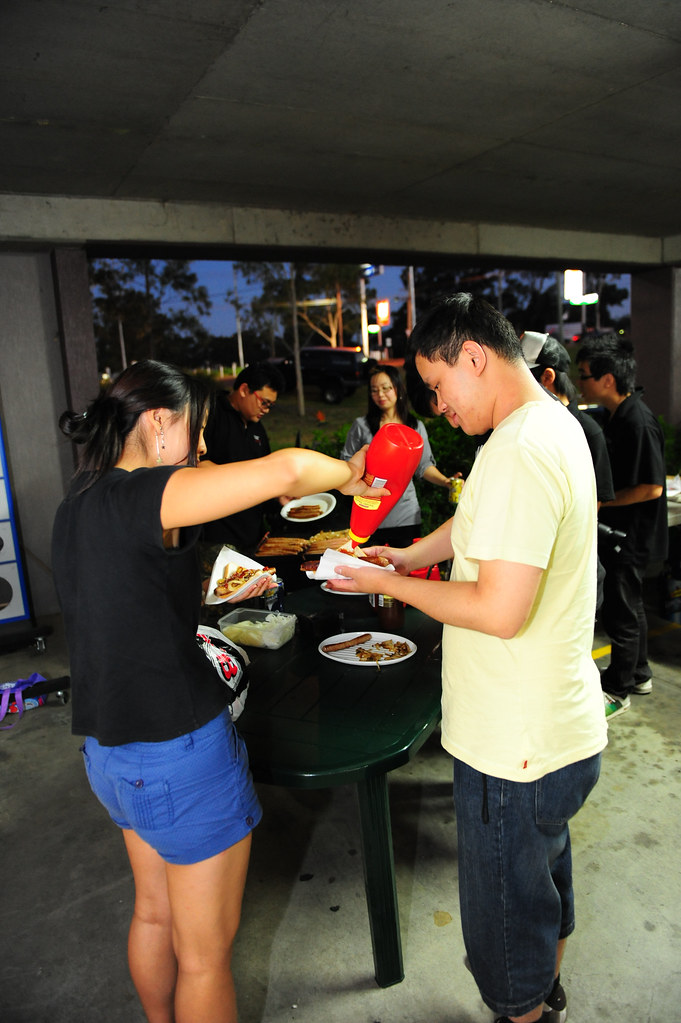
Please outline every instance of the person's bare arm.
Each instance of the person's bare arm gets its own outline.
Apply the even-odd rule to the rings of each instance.
[[[640,483],[634,486],[626,488],[616,491],[614,500],[602,503],[601,507],[618,507],[645,502],[659,498],[663,492],[663,487],[660,485]]]
[[[342,567],[342,575],[352,578],[354,585],[346,588],[364,592],[385,593],[416,607],[431,617],[444,623],[481,632],[504,639],[511,639],[520,631],[530,615],[544,571],[540,568],[514,562],[494,560],[480,562],[478,578],[476,582],[424,580],[370,567]]]
[[[423,474],[422,478],[431,484],[444,487],[448,487],[450,483],[450,477],[444,476],[436,466],[431,465],[426,468]]]
[[[198,467],[177,469],[169,479],[164,491],[161,508],[161,522],[164,529],[200,524],[230,515],[285,493],[295,497],[335,488],[346,494],[368,494],[372,496],[384,496],[389,492],[385,489],[370,489],[362,481],[365,465],[366,446],[347,461],[341,461],[311,450],[299,448],[283,449],[261,458],[222,465],[205,462]]]

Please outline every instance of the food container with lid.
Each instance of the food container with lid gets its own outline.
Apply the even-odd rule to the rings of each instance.
[[[218,620],[218,628],[229,639],[238,645],[276,649],[281,647],[293,637],[297,620],[295,615],[277,612],[240,608],[229,613]]]

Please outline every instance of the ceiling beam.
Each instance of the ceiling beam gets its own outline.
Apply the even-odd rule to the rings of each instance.
[[[600,264],[615,269],[669,265],[681,256],[681,236],[669,238],[489,223],[299,211],[205,203],[10,195],[0,195],[0,243],[2,247],[76,245],[104,247],[181,246],[214,258],[229,258],[249,249],[278,254],[278,258],[294,258],[295,252],[314,252],[319,259],[344,253],[350,261],[356,255],[382,257],[384,262],[414,262],[428,258],[461,258],[509,263],[523,261],[564,266],[574,264],[583,267]]]

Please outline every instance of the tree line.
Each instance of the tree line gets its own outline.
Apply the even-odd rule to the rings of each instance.
[[[235,271],[247,284],[256,287],[256,296],[247,303],[240,303],[236,290],[226,290],[225,298],[233,304],[238,315],[239,335],[214,336],[201,320],[210,313],[214,303],[189,260],[97,258],[89,264],[99,371],[117,372],[128,363],[144,358],[158,358],[189,368],[209,368],[276,356],[293,357],[296,344],[361,344],[361,265],[266,262],[234,262]],[[563,309],[560,277],[554,271],[500,270],[457,266],[444,261],[413,267],[415,310],[410,310],[407,268],[401,273],[406,295],[402,304],[392,310],[391,353],[399,358],[404,352],[410,322],[443,296],[462,289],[485,297],[508,317],[518,330],[545,330],[547,324],[556,323]],[[589,307],[587,325],[605,329],[626,326],[615,314],[629,294],[619,277],[603,274],[590,284],[599,294],[598,308]],[[368,306],[376,298],[376,289],[366,282],[365,295]]]

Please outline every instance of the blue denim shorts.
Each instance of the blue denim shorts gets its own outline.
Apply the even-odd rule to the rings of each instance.
[[[574,907],[569,820],[581,807],[599,777],[600,753],[551,773],[534,782],[518,783],[481,774],[455,758],[454,763],[454,800],[457,818],[459,889],[463,935],[470,966],[483,1000],[496,1014],[520,1016],[540,1005],[550,993],[554,980],[557,944],[574,930]]]
[[[117,746],[102,746],[96,739],[88,737],[81,748],[91,788],[118,827],[132,830],[151,846],[169,863],[188,864],[203,861],[235,844],[247,835],[261,819],[262,813],[249,769],[245,746],[226,711],[200,728],[173,740],[155,743],[143,742]]]

